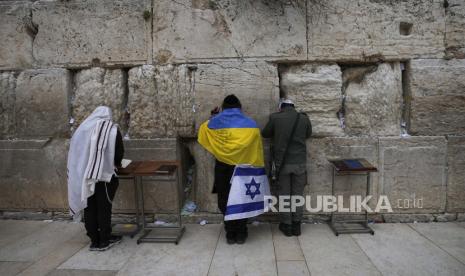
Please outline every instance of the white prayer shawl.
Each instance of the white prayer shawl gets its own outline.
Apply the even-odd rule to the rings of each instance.
[[[101,106],[96,108],[92,114],[81,124],[75,132],[71,140],[68,158],[68,195],[70,211],[75,221],[80,221],[82,212],[87,206],[87,198],[93,195],[95,190],[95,184],[100,181],[109,182],[115,172],[114,160],[117,126],[111,122],[112,116],[111,109],[105,106]]]

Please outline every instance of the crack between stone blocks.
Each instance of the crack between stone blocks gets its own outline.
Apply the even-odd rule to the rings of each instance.
[[[150,36],[150,42],[151,46],[149,50],[149,54],[150,64],[153,64],[154,56],[153,58],[154,44],[154,37],[153,39],[154,31],[154,9],[155,11],[154,5],[154,1],[157,1],[155,0],[154,0],[150,2],[151,4],[151,16],[150,21],[151,19],[150,27],[151,25]]]
[[[367,253],[357,241],[357,240],[353,238],[353,234],[351,234],[350,237],[363,253],[367,258],[373,266],[379,273],[380,275],[384,275],[383,274],[373,261]]]
[[[131,68],[123,68],[122,71],[122,75],[123,95],[123,100],[122,104],[121,109],[123,113],[123,117],[122,128],[123,133],[123,137],[127,134],[129,133],[130,117],[128,106],[129,102],[129,69]]]
[[[306,58],[308,61],[309,57],[309,42],[308,38],[309,32],[309,28],[308,11],[308,1],[305,1],[305,21],[306,27],[305,25],[306,31]],[[312,38],[312,43],[313,43],[313,39]],[[312,49],[313,47],[313,45],[312,44]],[[313,36],[313,31],[312,34]]]

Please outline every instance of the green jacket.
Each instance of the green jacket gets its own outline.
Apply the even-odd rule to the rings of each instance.
[[[277,166],[281,168],[281,162],[287,146],[290,134],[291,134],[297,114],[299,114],[299,121],[289,145],[284,162],[286,164],[305,164],[307,155],[306,148],[306,139],[310,137],[312,133],[312,128],[311,123],[308,117],[305,113],[299,113],[292,107],[286,107],[280,112],[271,114],[268,123],[262,131],[262,136],[266,138],[272,138],[273,154],[273,158]]]

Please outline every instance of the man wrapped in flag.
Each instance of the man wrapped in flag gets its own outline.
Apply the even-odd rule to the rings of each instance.
[[[247,218],[263,213],[264,206],[263,197],[269,193],[268,183],[265,174],[262,142],[259,129],[255,121],[244,115],[241,110],[241,103],[235,95],[228,95],[224,100],[222,106],[222,112],[216,115],[218,109],[212,110],[212,117],[200,126],[198,137],[198,142],[216,157],[213,193],[218,193],[218,207],[225,217],[225,230],[228,244],[236,243],[240,244],[244,243],[248,236],[247,227]]]

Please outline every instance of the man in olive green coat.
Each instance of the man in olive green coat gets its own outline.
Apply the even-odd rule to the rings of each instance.
[[[281,99],[279,107],[280,111],[276,113],[271,114],[268,123],[262,131],[262,136],[266,138],[272,138],[273,155],[273,159],[276,165],[279,186],[278,190],[279,196],[303,195],[304,186],[306,185],[306,139],[310,137],[312,133],[312,128],[311,123],[308,117],[305,113],[298,113],[295,109],[293,102],[289,100]],[[279,229],[287,236],[299,236],[301,232],[300,228],[302,216],[303,207],[297,207],[295,212],[281,212]]]

